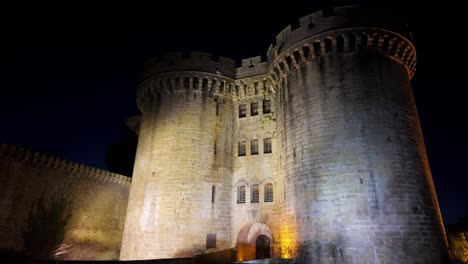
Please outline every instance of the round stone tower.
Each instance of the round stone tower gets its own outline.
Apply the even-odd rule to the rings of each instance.
[[[138,106],[142,113],[138,145],[121,252],[121,260],[150,259],[185,257],[204,252],[217,251],[230,248],[231,244],[230,230],[231,212],[230,206],[233,147],[232,141],[234,108],[231,100],[224,100],[231,95],[235,70],[235,63],[228,59],[221,57],[219,62],[211,61],[211,54],[193,52],[189,57],[183,57],[181,53],[167,54],[161,58],[151,61],[146,65],[143,80],[138,89],[137,98]]]
[[[416,51],[406,33],[393,26],[389,26],[379,14],[364,14],[357,7],[345,7],[311,14],[300,19],[300,27],[293,30],[289,25],[278,35],[275,44],[268,49],[269,79],[276,89],[278,147],[281,151],[279,160],[281,172],[284,176],[284,202],[282,206],[281,239],[283,256],[300,253],[314,263],[440,263],[445,253],[446,244],[444,230],[410,83],[416,64]]]

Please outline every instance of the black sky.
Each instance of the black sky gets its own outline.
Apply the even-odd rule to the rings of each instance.
[[[169,2],[162,6],[157,4],[142,6],[135,5],[83,6],[28,6],[4,7],[5,16],[2,27],[0,129],[0,141],[23,146],[89,165],[106,169],[106,154],[109,144],[121,141],[123,136],[121,127],[126,118],[137,113],[135,101],[135,89],[144,60],[162,52],[182,50],[206,51],[237,60],[264,54],[277,33],[289,24],[296,23],[300,17],[315,11],[323,4],[317,1],[289,2],[268,1],[263,3],[243,1],[219,1],[212,3],[194,3]],[[392,2],[387,7],[403,6],[394,15],[411,14],[408,20],[418,54],[418,64],[413,87],[432,171],[445,222],[455,222],[461,215],[468,215],[467,167],[468,131],[465,124],[467,103],[464,95],[467,58],[465,44],[462,40],[464,10],[456,5],[431,5],[421,6]],[[358,1],[334,1],[339,3],[350,4]]]

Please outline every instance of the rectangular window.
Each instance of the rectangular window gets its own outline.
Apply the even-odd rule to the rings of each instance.
[[[216,105],[216,116],[218,116],[220,112],[220,104],[218,100],[215,101]]]
[[[251,105],[251,116],[255,116],[258,115],[258,102],[252,102]]]
[[[263,114],[271,113],[271,101],[268,99],[264,99],[263,102]]]
[[[216,248],[216,234],[207,234],[206,245],[207,250],[209,248]]]
[[[258,139],[253,139],[255,140],[251,140],[251,155],[257,155],[259,153],[258,148]]]
[[[214,150],[213,148],[214,154],[215,156],[217,153],[217,143],[218,142],[214,141],[214,148],[213,146]]]
[[[271,138],[265,138],[264,141],[264,153],[272,153],[272,142]]]
[[[253,184],[251,187],[251,203],[259,203],[259,185],[257,184]]]
[[[246,141],[240,141],[238,145],[238,156],[245,156],[246,154]]]
[[[243,104],[239,105],[239,118],[247,117],[246,116],[246,104]]]

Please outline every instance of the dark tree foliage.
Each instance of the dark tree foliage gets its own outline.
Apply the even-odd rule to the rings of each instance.
[[[445,225],[448,243],[449,243],[449,250],[450,258],[456,263],[468,263],[468,216],[464,216],[459,219],[456,224],[452,225],[447,224]]]
[[[38,200],[33,203],[28,213],[22,232],[22,236],[24,243],[24,255],[30,258],[37,259],[50,259],[54,257],[55,252],[59,247],[63,241],[66,227],[72,214],[72,205],[71,194],[58,191],[51,192],[45,192],[40,196]]]
[[[121,142],[116,143],[109,145],[107,154],[106,161],[109,171],[131,177],[132,175],[135,157],[138,137],[136,136],[135,132],[131,130],[128,126],[123,126],[123,138]]]

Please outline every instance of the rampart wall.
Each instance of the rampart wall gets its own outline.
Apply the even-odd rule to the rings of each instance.
[[[132,180],[128,177],[43,154],[10,145],[2,144],[0,148],[0,197],[0,249],[5,250],[22,250],[23,246],[22,232],[28,212],[44,193],[58,192],[71,195],[72,214],[64,231],[64,239],[62,244],[66,246],[67,253],[61,255],[61,259],[118,259],[121,242],[129,189]]]

